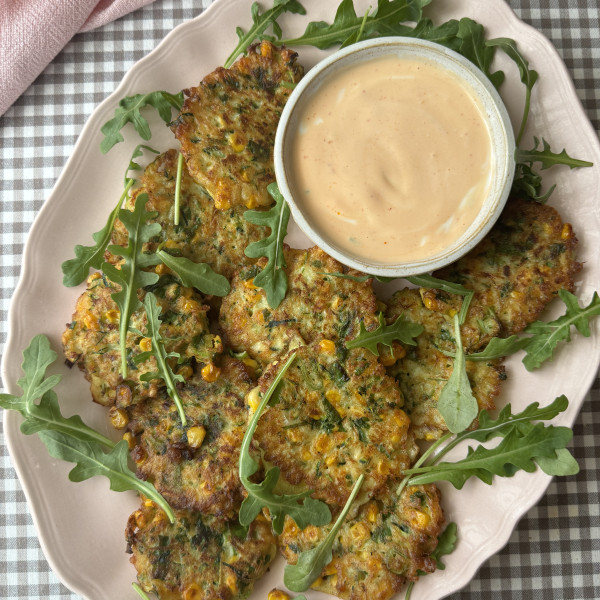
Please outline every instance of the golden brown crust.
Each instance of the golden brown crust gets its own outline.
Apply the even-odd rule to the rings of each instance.
[[[247,424],[248,412],[244,399],[252,384],[242,362],[227,357],[223,362],[219,376],[214,382],[206,382],[200,377],[192,378],[179,392],[187,422],[183,428],[173,401],[163,390],[157,398],[150,399],[129,409],[128,429],[135,437],[135,444],[131,453],[137,465],[138,475],[145,480],[150,480],[173,508],[197,510],[209,515],[233,518],[243,499],[243,490],[238,474],[238,465],[240,448]],[[201,445],[195,444],[199,427],[206,433]]]
[[[314,490],[313,497],[343,507],[360,473],[366,476],[356,503],[361,503],[383,488],[389,480],[397,480],[414,459],[418,450],[409,429],[409,420],[402,409],[403,399],[394,381],[385,375],[385,370],[368,350],[361,349],[345,350],[341,344],[332,353],[318,343],[297,349],[295,360],[285,375],[276,404],[266,409],[257,426],[255,437],[266,461],[279,467],[283,478],[291,484]],[[277,363],[268,368],[259,381],[260,390],[265,393],[281,366]]]
[[[171,525],[165,514],[151,503],[142,502],[142,507],[130,516],[125,534],[132,562],[138,573],[139,584],[146,592],[156,593],[161,600],[231,600],[247,597],[251,592],[255,581],[265,573],[276,554],[276,543],[269,524],[264,518],[257,518],[250,526],[247,537],[235,534],[236,524],[205,516],[198,512],[176,511],[176,521]]]
[[[120,312],[111,294],[118,292],[121,287],[105,279],[97,272],[88,277],[86,289],[78,299],[72,321],[63,333],[62,339],[65,355],[68,361],[78,365],[90,382],[93,400],[105,406],[119,405],[123,406],[138,402],[146,398],[155,397],[163,383],[157,379],[147,382],[141,380],[142,374],[158,370],[155,358],[151,357],[131,368],[131,362],[137,355],[149,349],[140,347],[143,336],[129,331],[126,344],[130,366],[126,381],[122,377],[120,371],[121,360],[119,326]],[[222,349],[220,339],[210,333],[206,306],[201,295],[191,288],[185,288],[175,282],[166,282],[164,286],[155,290],[158,302],[162,309],[161,317],[168,316],[170,321],[161,325],[160,331],[163,338],[171,338],[165,345],[167,352],[177,352],[181,354],[183,364],[177,365],[180,370],[193,359],[202,362],[210,362]],[[132,314],[129,327],[145,332],[148,323],[145,310],[142,306]],[[138,290],[139,298],[143,299],[144,291]]]
[[[416,339],[416,346],[404,346],[405,354],[388,369],[388,373],[396,379],[405,398],[405,409],[411,420],[411,428],[417,438],[430,441],[438,438],[447,431],[446,423],[437,409],[437,403],[442,390],[453,371],[454,360],[445,353],[455,353],[453,315],[460,309],[462,298],[440,292],[434,299],[431,294],[432,290],[403,289],[395,293],[389,301],[386,316],[388,323],[393,323],[400,314],[412,322],[422,325],[425,329]],[[499,394],[501,382],[505,379],[505,371],[500,360],[480,362],[466,361],[466,368],[472,390],[480,409],[494,409],[494,398]],[[497,321],[492,317],[486,318],[485,312],[472,305],[467,320],[460,331],[465,348],[479,349],[498,331]]]
[[[576,238],[570,225],[563,222],[558,212],[550,206],[529,200],[510,198],[499,221],[479,245],[464,257],[453,264],[435,273],[436,277],[459,283],[475,291],[474,304],[491,310],[502,325],[502,338],[522,331],[529,323],[536,321],[546,306],[557,294],[560,289],[574,290],[574,277],[583,266],[575,260]]]
[[[274,181],[273,152],[275,133],[281,112],[293,87],[301,78],[304,69],[296,64],[297,53],[285,48],[279,48],[266,41],[249,47],[247,56],[240,58],[230,69],[218,68],[203,79],[199,86],[184,91],[185,99],[180,115],[172,126],[192,176],[213,198],[218,209],[225,209],[235,205],[250,207],[271,205],[272,199],[265,188]]]
[[[137,196],[145,192],[148,196],[146,211],[159,213],[150,223],[158,222],[161,226],[160,234],[144,247],[145,251],[155,251],[160,243],[165,243],[164,249],[172,254],[210,265],[215,271],[230,279],[241,266],[249,266],[255,262],[243,254],[248,244],[261,239],[264,234],[263,228],[252,224],[243,217],[245,207],[233,206],[225,211],[216,209],[213,200],[202,187],[193,180],[184,166],[182,177],[180,196],[180,214],[179,225],[174,226],[174,201],[178,154],[177,150],[168,150],[149,164],[141,178],[140,186],[127,201],[126,207],[132,211]],[[121,222],[117,219],[113,234],[113,244],[127,245],[127,231]]]
[[[429,573],[435,571],[436,563],[429,555],[435,550],[444,520],[439,492],[434,485],[408,487],[398,499],[394,488],[362,506],[354,517],[347,518],[338,534],[333,550],[333,560],[324,569],[311,588],[348,600],[388,600],[398,592],[407,580],[416,581],[420,572]],[[296,564],[300,552],[313,548],[327,535],[332,525],[320,528],[310,526],[301,532],[290,518],[286,518],[284,530],[278,541],[280,549],[288,562]]]
[[[362,275],[356,271],[348,270],[316,246],[306,250],[292,249],[286,246],[284,250],[288,280],[288,291],[286,297],[276,309],[270,308],[263,290],[253,285],[253,278],[265,264],[265,260],[259,261],[257,269],[241,271],[233,280],[231,292],[224,298],[220,314],[220,322],[226,342],[237,351],[245,350],[254,358],[265,365],[292,348],[324,338],[334,341],[356,337],[361,321],[369,330],[377,325],[376,311],[377,303],[370,281],[360,282],[335,276],[337,274]]]

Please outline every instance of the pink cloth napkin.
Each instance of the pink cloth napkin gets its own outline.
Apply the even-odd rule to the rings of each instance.
[[[116,19],[144,5],[148,4],[154,0],[0,0],[0,116],[4,113],[44,69],[76,33],[93,29]]]

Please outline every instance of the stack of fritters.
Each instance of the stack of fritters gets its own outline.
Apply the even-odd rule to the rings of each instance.
[[[435,570],[433,554],[444,521],[436,486],[408,486],[398,497],[397,486],[418,455],[417,439],[434,440],[447,430],[437,408],[438,397],[451,373],[456,346],[454,320],[464,298],[434,289],[403,289],[389,300],[385,317],[390,324],[399,316],[424,326],[414,346],[394,342],[392,350],[379,346],[380,358],[365,348],[347,349],[345,342],[377,327],[380,306],[369,279],[345,267],[316,247],[304,251],[284,247],[288,292],[279,306],[273,309],[253,280],[268,262],[245,257],[245,247],[269,233],[243,219],[245,209],[272,204],[265,186],[274,181],[272,159],[274,134],[283,105],[302,73],[294,53],[265,42],[254,47],[230,69],[218,69],[186,93],[182,112],[172,125],[186,161],[181,187],[180,225],[173,225],[177,152],[171,149],[150,164],[125,208],[132,210],[136,198],[147,193],[146,207],[162,232],[144,246],[144,252],[154,252],[159,245],[172,254],[208,264],[231,281],[231,292],[219,304],[182,285],[164,264],[156,267],[160,282],[137,293],[140,300],[151,290],[158,298],[166,350],[181,355],[168,364],[186,380],[177,387],[187,422],[185,426],[162,380],[144,381],[143,374],[157,371],[154,357],[136,365],[135,357],[148,349],[148,339],[130,331],[126,341],[129,371],[126,380],[120,374],[119,313],[111,295],[120,289],[98,273],[91,276],[63,338],[66,357],[81,367],[90,381],[93,399],[111,408],[112,423],[124,432],[140,477],[151,482],[176,511],[175,524],[148,499],[130,517],[125,535],[141,587],[165,600],[230,600],[247,597],[274,557],[276,544],[290,563],[323,540],[333,526],[300,528],[287,516],[283,534],[275,539],[265,510],[244,533],[236,518],[245,493],[238,476],[240,447],[248,422],[285,360],[294,352],[296,357],[257,425],[250,451],[258,462],[281,469],[277,491],[306,490],[329,505],[334,518],[341,512],[359,476],[364,475],[363,485],[334,543],[332,559],[312,587],[348,600],[388,600],[408,581]],[[581,266],[574,260],[575,236],[551,207],[511,199],[499,224],[474,251],[436,276],[460,283],[476,292],[460,333],[467,354],[482,350],[491,338],[521,331],[562,288],[573,289],[573,276]],[[492,408],[505,374],[501,361],[467,362],[467,372],[480,408]],[[142,308],[132,315],[130,327],[146,332],[146,315]],[[117,221],[112,242],[126,247],[128,231]],[[118,265],[118,255],[106,258]]]

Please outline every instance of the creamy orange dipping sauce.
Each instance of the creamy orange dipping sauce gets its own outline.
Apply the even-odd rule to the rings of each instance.
[[[474,221],[488,193],[492,177],[491,158],[491,136],[479,102],[453,73],[431,63],[389,55],[348,66],[322,85],[304,107],[292,145],[291,182],[296,201],[308,221],[331,245],[360,259],[383,264],[423,260],[435,255],[459,239]]]

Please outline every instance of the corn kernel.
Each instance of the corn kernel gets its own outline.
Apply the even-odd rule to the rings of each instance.
[[[240,177],[242,180],[243,181],[247,183],[250,182],[250,175],[248,169],[244,169],[241,174]]]
[[[157,509],[156,513],[153,519],[153,523],[157,524],[163,522],[167,519],[166,515],[164,511],[160,509]]]
[[[245,288],[253,290],[255,290],[259,288],[252,282],[254,282],[254,278],[250,278],[250,279],[245,280],[243,284]]]
[[[116,387],[116,403],[118,407],[128,406],[131,404],[132,394],[131,389],[127,384],[122,384]]]
[[[97,318],[94,314],[90,313],[88,313],[84,316],[83,321],[84,325],[86,329],[94,331],[98,329],[99,327]]]
[[[89,281],[93,281],[101,278],[101,274],[97,272],[95,272],[89,277]]]
[[[561,238],[567,240],[565,239],[569,239],[573,236],[573,232],[571,224],[567,223],[565,223],[562,228],[561,233]]]
[[[164,247],[168,248],[169,249],[173,249],[178,248],[178,243],[173,240],[169,239],[164,243]]]
[[[374,502],[371,502],[368,506],[366,510],[366,516],[367,520],[371,523],[375,523],[377,521],[378,513],[379,515],[379,510],[377,506]]]
[[[116,408],[114,405],[109,412],[109,416],[112,426],[116,429],[124,429],[127,425],[129,421],[129,418],[126,411],[122,408]]]
[[[212,340],[212,347],[218,352],[222,352],[223,348],[222,347],[222,341],[220,336],[219,335],[215,335]]]
[[[152,342],[151,338],[145,337],[141,339],[139,343],[139,347],[142,352],[146,352],[151,351],[152,347]]]
[[[368,527],[363,523],[357,523],[350,528],[350,534],[354,544],[357,547],[361,547],[370,537],[370,532]]]
[[[326,353],[331,354],[335,353],[335,344],[332,340],[326,339],[324,339],[319,342],[319,345],[320,351]]]
[[[243,151],[246,146],[246,141],[244,136],[241,133],[237,132],[229,135],[228,140],[234,152],[238,153]]]
[[[312,460],[313,456],[311,452],[307,449],[305,449],[302,454],[302,459],[307,462],[311,460]]]
[[[333,560],[329,562],[323,570],[322,572],[322,576],[326,577],[327,576],[335,575],[337,572],[337,562],[338,562],[336,558],[333,558]]]
[[[146,526],[147,522],[147,520],[146,516],[142,510],[138,510],[134,512],[134,517],[136,524],[136,526],[140,529],[141,529]]]
[[[276,589],[272,589],[268,594],[268,596],[267,600],[290,600],[290,596],[286,593],[282,591]]]
[[[217,367],[213,364],[209,363],[201,369],[201,375],[204,380],[209,383],[215,382],[219,377],[221,373],[221,369]]]
[[[145,499],[144,502],[144,506],[148,508],[155,506],[153,501],[149,499]]]
[[[517,300],[518,300],[522,299],[524,295],[523,292],[515,290],[510,293],[510,295],[511,297]]]
[[[342,305],[343,301],[340,296],[336,296],[332,303],[331,302],[331,306],[333,310],[337,310]]]
[[[380,461],[377,465],[377,472],[382,475],[385,476],[389,474],[390,468],[389,470],[389,465],[384,461]]]
[[[337,456],[331,455],[325,459],[325,463],[327,466],[331,466],[335,463],[336,463],[338,459]]]
[[[242,361],[245,366],[249,368],[253,375],[255,373],[259,366],[257,361],[248,357],[245,357]]]
[[[119,310],[113,309],[110,310],[105,312],[102,317],[104,321],[109,323],[111,324],[115,324],[119,321],[120,315],[120,314]]]
[[[183,600],[199,600],[203,597],[203,593],[200,587],[197,584],[193,583],[187,587],[184,591],[182,596]]]
[[[423,302],[426,308],[430,310],[435,310],[436,303],[435,302],[431,297],[425,297],[424,299],[423,297]]]
[[[327,451],[330,445],[330,441],[328,437],[325,435],[320,435],[315,442],[314,447],[315,445],[315,450],[320,453],[323,453]]]
[[[190,378],[193,374],[193,370],[191,366],[189,365],[185,365],[178,369],[177,374],[182,376],[186,380]]]
[[[157,265],[156,265],[154,270],[156,271],[154,272],[160,275],[171,273],[171,271],[165,264],[161,263]]]
[[[448,313],[450,317],[454,317],[457,313],[458,311],[456,309],[452,308],[448,311]]]
[[[217,188],[214,194],[214,198],[215,206],[218,210],[225,210],[231,208],[231,195],[228,183],[222,180],[217,183]]]
[[[182,307],[184,311],[189,313],[190,312],[198,311],[200,307],[198,303],[194,300],[186,298],[183,303]]]
[[[188,445],[193,448],[199,448],[202,444],[205,438],[206,434],[206,429],[202,426],[195,426],[187,429],[187,435]]]
[[[260,394],[260,387],[255,387],[250,391],[246,397],[246,403],[249,407],[252,414],[257,410],[259,406],[261,401]]]
[[[123,436],[122,440],[123,438],[127,443],[129,451],[130,450],[131,450],[135,447],[136,443],[136,439],[135,438],[131,432],[126,432]]]
[[[230,571],[230,572],[226,573],[224,577],[224,582],[226,586],[230,589],[233,594],[238,594],[238,588],[237,581],[236,577],[234,573]]]
[[[430,432],[429,432],[425,434],[425,441],[433,441],[436,439],[436,435]]]
[[[411,515],[411,521],[413,524],[415,526],[422,529],[426,527],[430,523],[430,519],[429,515],[421,511],[414,510]]]
[[[266,58],[271,58],[272,56],[272,46],[269,42],[265,41],[264,40],[261,44],[260,51],[262,56]]]
[[[293,443],[297,443],[302,441],[303,437],[301,432],[296,428],[294,428],[286,430],[286,436],[289,441]]]
[[[248,198],[245,203],[245,206],[249,209],[254,209],[259,204],[257,195],[253,194],[251,194]]]

